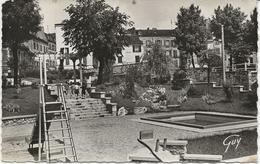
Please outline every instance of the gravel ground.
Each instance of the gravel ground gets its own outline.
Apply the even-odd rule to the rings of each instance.
[[[205,134],[182,130],[164,127],[141,123],[132,120],[142,117],[143,115],[136,116],[135,115],[120,117],[108,117],[88,119],[87,120],[71,121],[72,130],[79,162],[92,162],[90,161],[102,162],[106,161],[123,162],[127,162],[127,155],[132,152],[143,147],[142,145],[138,143],[137,138],[140,130],[154,130],[154,137],[162,139],[164,138],[168,138],[168,140],[188,138],[193,138],[210,135],[219,134],[219,132]],[[3,131],[2,138],[3,136],[2,151],[2,160],[7,161],[32,161],[36,158],[32,157],[27,150],[28,146],[25,142],[23,136],[29,135],[32,128],[31,123],[26,125],[13,126],[7,127],[3,127]],[[162,114],[147,114],[144,116],[156,116]],[[57,128],[58,124],[53,124],[50,128]],[[20,139],[14,138],[21,135]],[[16,152],[16,156],[12,155]]]

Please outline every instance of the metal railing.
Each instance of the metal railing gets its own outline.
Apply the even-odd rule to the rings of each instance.
[[[229,70],[235,71],[237,70],[252,71],[257,69],[257,64],[253,63],[242,63],[240,64],[233,64],[232,69],[230,68],[232,67],[226,67],[226,71],[231,71]],[[213,67],[212,70],[214,72],[218,71],[222,71],[223,68],[221,67]]]
[[[125,63],[118,65],[113,65],[113,74],[125,74],[128,68],[130,68],[132,66],[142,66],[142,67],[146,65],[146,62],[141,62],[139,63]]]

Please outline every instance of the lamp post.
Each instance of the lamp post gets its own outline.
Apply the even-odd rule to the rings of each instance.
[[[224,25],[220,23],[216,23],[220,25],[221,25],[221,41],[222,45],[221,43],[222,58],[222,67],[223,69],[222,68],[223,74],[223,84],[227,83],[226,82],[226,72],[225,57],[224,42]]]
[[[222,38],[222,47],[221,45],[222,49],[222,53],[223,67],[223,84],[227,83],[226,82],[226,71],[225,60],[225,56],[224,41],[224,26],[225,25],[221,24],[221,28]]]

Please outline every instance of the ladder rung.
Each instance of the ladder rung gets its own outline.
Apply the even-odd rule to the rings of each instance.
[[[62,102],[45,102],[46,105],[51,105],[60,104],[61,106]]]
[[[58,129],[54,129],[48,130],[49,132],[54,131],[60,131],[65,130],[69,130],[69,128],[60,128]]]
[[[56,119],[52,120],[48,120],[45,122],[57,122],[66,121],[66,119]]]
[[[75,157],[75,155],[67,155],[63,156],[56,156],[51,159],[52,160],[58,159],[65,158]]]
[[[60,110],[56,111],[46,111],[45,113],[49,114],[56,113],[63,113],[67,111],[64,110]]]
[[[59,138],[49,139],[49,141],[53,141],[60,140],[62,141],[64,139],[71,139],[71,137],[61,137],[63,138]]]
[[[70,145],[68,146],[60,146],[54,147],[50,147],[50,150],[62,149],[71,148],[73,146]]]

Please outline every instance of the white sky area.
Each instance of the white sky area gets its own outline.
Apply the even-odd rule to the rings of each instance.
[[[130,20],[134,22],[134,27],[139,28],[146,29],[147,27],[151,28],[156,27],[154,28],[167,29],[174,28],[177,20],[177,15],[179,12],[180,7],[189,7],[193,3],[199,6],[202,11],[202,15],[210,19],[214,13],[214,9],[216,9],[219,5],[222,7],[229,3],[236,7],[240,7],[243,12],[249,16],[252,12],[257,2],[256,0],[106,0],[105,2],[114,7],[119,6],[120,11],[130,16]],[[68,18],[68,14],[63,10],[72,3],[75,3],[75,0],[38,0],[41,10],[41,14],[43,17],[42,23],[46,32],[55,32],[54,24],[61,23],[64,19]],[[137,2],[133,5],[133,1]],[[170,23],[172,19],[172,24]]]

